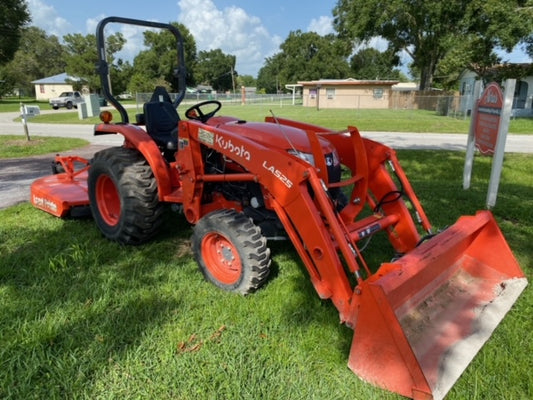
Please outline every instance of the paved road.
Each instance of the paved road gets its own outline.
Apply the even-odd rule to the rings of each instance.
[[[34,123],[30,120],[28,127],[30,137],[39,136],[69,137],[85,139],[92,144],[110,146],[120,145],[123,139],[117,135],[109,135],[93,136],[93,124],[52,124]],[[14,119],[18,117],[19,113],[13,113],[0,113],[0,134],[4,134],[24,135],[24,130],[21,122],[14,122]],[[41,110],[41,114],[50,113],[73,112],[78,112],[76,111],[52,110]]]
[[[467,134],[420,133],[390,132],[376,132],[365,131],[361,133],[366,137],[379,141],[396,149],[429,149],[452,150],[466,150]],[[93,124],[52,124],[34,123],[28,122],[30,136],[47,136],[74,137],[86,139],[92,144],[112,146],[119,145],[122,141],[120,136],[112,135],[93,136]],[[507,135],[506,152],[533,153],[533,135]],[[23,127],[20,122],[13,122],[19,113],[0,113],[0,134],[24,134]],[[75,112],[77,111],[51,110],[42,110],[41,113]]]
[[[38,177],[50,174],[50,162],[53,158],[53,154],[22,159],[0,160],[0,209],[28,200],[29,196],[29,187],[32,181]],[[467,138],[466,134],[405,133],[395,132],[362,132],[363,136],[379,141],[396,149],[418,149],[465,150]],[[90,145],[83,149],[76,149],[67,154],[78,154],[90,159],[95,152],[106,147],[119,145],[123,142],[121,135],[111,135],[93,136],[93,125],[88,124],[46,124],[29,122],[28,126],[30,137],[43,136],[76,137],[89,141]],[[508,135],[506,147],[506,152],[533,153],[533,135]],[[24,135],[23,125],[19,122],[13,122],[19,113],[0,113],[0,134],[9,134]],[[75,112],[77,111],[49,110],[43,110],[42,113]]]

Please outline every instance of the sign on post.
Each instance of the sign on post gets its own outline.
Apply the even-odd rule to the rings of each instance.
[[[494,83],[489,84],[485,89],[481,97],[476,103],[473,111],[467,145],[467,150],[463,178],[463,188],[468,189],[470,184],[474,153],[476,147],[483,155],[493,155],[493,159],[486,204],[488,209],[495,206],[503,162],[507,132],[508,132],[514,94],[516,83],[516,79],[507,79],[505,83],[505,92],[503,95],[498,84]]]
[[[477,117],[475,123],[475,145],[481,154],[488,155],[494,154],[495,149],[498,136],[503,104],[503,94],[498,84],[493,82],[486,87],[477,105]]]

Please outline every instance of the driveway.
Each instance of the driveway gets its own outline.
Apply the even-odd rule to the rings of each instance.
[[[30,195],[30,185],[37,178],[52,174],[51,164],[55,157],[54,153],[45,155],[24,158],[8,159],[0,159],[0,210],[22,202],[29,201]],[[88,159],[92,158],[94,153],[108,147],[105,145],[90,145],[85,147],[61,153],[63,155],[78,155]]]
[[[37,178],[51,173],[50,164],[55,154],[17,159],[0,160],[0,209],[29,200],[29,185]],[[408,133],[392,132],[362,132],[363,136],[383,143],[396,149],[429,149],[463,151],[466,149],[467,135],[463,134]],[[62,155],[75,154],[90,159],[95,152],[110,146],[118,146],[122,144],[122,135],[111,135],[93,136],[93,125],[83,124],[45,124],[28,122],[29,136],[50,136],[82,138],[90,142],[90,146],[62,153]],[[508,135],[506,146],[506,152],[533,153],[533,135]],[[0,134],[9,134],[24,135],[22,123],[13,121],[20,113],[0,113]],[[61,110],[43,110],[42,113],[73,112]]]
[[[37,178],[52,174],[51,164],[56,154],[48,154],[39,156],[13,159],[0,159],[0,209],[8,207],[29,200],[31,183]],[[46,136],[69,137],[81,138],[89,141],[90,145],[79,149],[74,149],[60,154],[65,155],[77,155],[89,159],[98,151],[111,146],[120,146],[124,140],[118,135],[111,135],[93,136],[93,125],[87,124],[67,124],[63,125],[53,124],[43,124],[28,122],[29,137]],[[18,112],[0,113],[0,134],[24,135],[24,130],[21,122],[13,122],[19,116]],[[76,111],[54,110],[41,110],[41,113],[78,112]]]

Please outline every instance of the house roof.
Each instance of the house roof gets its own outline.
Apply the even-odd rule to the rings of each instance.
[[[393,85],[392,88],[393,91],[418,91],[419,89],[419,84],[415,82],[400,82],[400,83]]]
[[[372,85],[391,86],[399,83],[399,81],[391,80],[359,80],[351,78],[341,80],[337,79],[323,79],[311,81],[298,81],[298,84],[305,86],[315,86],[319,85],[324,86],[353,86]]]
[[[63,84],[68,83],[67,80],[74,81],[79,81],[80,79],[75,77],[69,76],[66,72],[64,73],[58,74],[53,76],[47,77],[37,80],[32,81],[31,83],[34,84]]]

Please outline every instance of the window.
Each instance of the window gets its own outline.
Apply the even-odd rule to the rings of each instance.
[[[311,89],[310,88],[309,93],[311,99],[315,99],[317,94],[317,90],[315,89]]]
[[[374,99],[382,99],[383,97],[383,92],[384,92],[382,88],[378,88],[373,90],[373,95]]]
[[[39,87],[40,93],[43,94],[45,93],[45,86],[42,84],[40,84]]]
[[[326,90],[326,94],[328,99],[334,99],[335,97],[335,88],[327,88]]]

